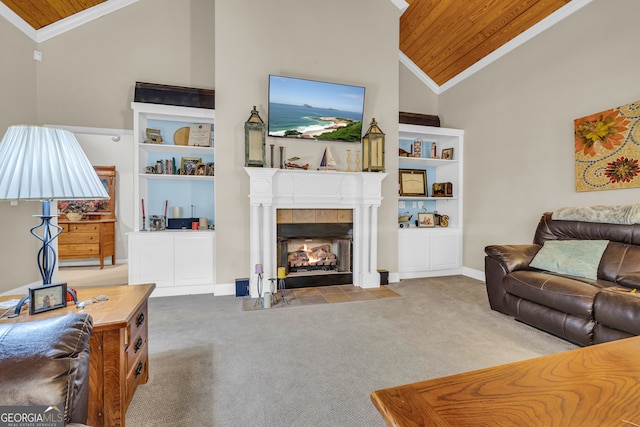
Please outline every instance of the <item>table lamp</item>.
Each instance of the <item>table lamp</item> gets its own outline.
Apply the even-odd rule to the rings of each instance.
[[[55,268],[57,256],[52,244],[63,228],[51,223],[51,219],[58,216],[51,214],[51,201],[56,200],[109,199],[109,195],[73,134],[64,130],[39,126],[10,126],[0,143],[0,200],[19,200],[40,201],[42,205],[41,223],[31,228],[30,232],[43,243],[37,255],[37,261],[44,285],[50,284]],[[21,307],[28,297],[24,297],[16,308],[16,316],[20,311]],[[41,228],[41,235],[36,234],[37,228]]]

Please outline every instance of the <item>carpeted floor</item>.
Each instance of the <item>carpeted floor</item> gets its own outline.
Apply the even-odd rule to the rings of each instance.
[[[489,310],[483,283],[466,277],[454,277],[407,280],[387,286],[402,297],[376,299],[343,304],[314,304],[293,309],[241,311],[242,298],[200,295],[151,299],[149,303],[149,383],[138,388],[127,413],[127,425],[135,427],[181,426],[260,427],[305,426],[372,427],[385,425],[370,400],[369,393],[374,390],[568,350],[576,346]]]

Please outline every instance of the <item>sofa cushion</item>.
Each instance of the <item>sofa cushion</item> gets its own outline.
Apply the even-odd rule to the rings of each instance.
[[[506,292],[522,298],[562,312],[571,314],[592,320],[593,306],[593,300],[602,286],[595,282],[588,282],[544,272],[531,271],[517,271],[509,274],[505,277],[503,282]]]
[[[616,281],[618,276],[639,271],[640,265],[640,246],[616,242],[610,242],[602,257],[598,273],[598,277],[609,281]]]
[[[596,280],[598,273],[598,267],[603,254],[609,242],[606,240],[550,240],[545,242],[543,246],[537,253],[530,264],[530,267],[562,274],[566,274]]]
[[[609,327],[635,335],[640,335],[640,294],[628,292],[612,288],[603,290],[595,297],[594,310],[594,318],[598,323],[603,324]]]

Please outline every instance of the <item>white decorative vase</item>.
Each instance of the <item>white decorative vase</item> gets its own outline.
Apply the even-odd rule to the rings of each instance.
[[[71,221],[80,221],[83,217],[83,213],[69,212],[70,213],[66,213],[67,218]]]

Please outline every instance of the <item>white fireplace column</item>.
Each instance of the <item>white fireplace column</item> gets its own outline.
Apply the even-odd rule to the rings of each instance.
[[[381,182],[387,175],[383,173],[291,170],[271,168],[244,168],[250,179],[250,292],[252,297],[257,297],[257,277],[255,273],[255,265],[262,262],[264,269],[263,292],[269,289],[269,278],[276,277],[277,270],[276,249],[276,209],[353,209],[354,232],[353,241],[353,284],[364,288],[379,287],[380,282],[377,270],[377,211],[382,201],[381,190]]]

